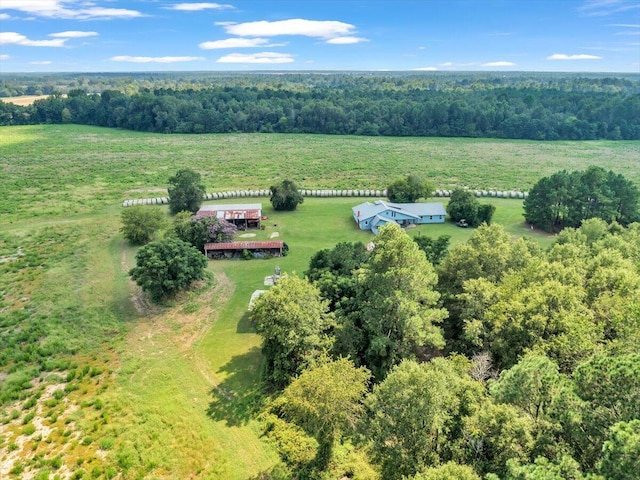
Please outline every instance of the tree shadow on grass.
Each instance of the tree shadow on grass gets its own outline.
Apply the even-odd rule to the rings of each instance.
[[[262,361],[261,351],[259,347],[255,347],[241,355],[234,356],[229,362],[219,369],[218,373],[226,376],[225,380],[210,390],[211,399],[207,413],[210,418],[217,421],[225,421],[228,426],[246,425],[250,419],[255,417],[262,407],[265,397],[260,380],[260,368]]]
[[[245,312],[241,318],[237,325],[236,333],[242,334],[249,333],[256,333],[255,324],[251,321],[249,312]]]

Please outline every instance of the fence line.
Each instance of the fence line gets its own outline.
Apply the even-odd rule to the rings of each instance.
[[[374,189],[356,190],[352,189],[346,190],[324,189],[302,189],[298,191],[305,197],[375,197],[379,198],[386,197],[388,191]],[[236,198],[243,198],[270,197],[270,190],[259,189],[261,190],[238,190],[208,193],[203,196],[204,200],[214,200]],[[478,197],[508,198],[517,199],[524,199],[528,197],[528,192],[524,192],[516,190],[499,191],[495,190],[470,190]],[[157,197],[155,198],[124,200],[123,207],[138,205],[157,205],[169,203],[169,197]],[[439,189],[432,193],[432,197],[450,197],[453,190]]]

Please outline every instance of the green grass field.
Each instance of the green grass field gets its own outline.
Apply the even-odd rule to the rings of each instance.
[[[412,173],[431,179],[437,188],[464,186],[481,189],[527,190],[541,177],[562,169],[581,170],[590,165],[601,165],[640,183],[640,142],[544,142],[480,139],[361,137],[315,135],[243,134],[213,135],[160,135],[72,125],[49,125],[45,126],[0,127],[0,157],[2,161],[3,194],[0,198],[0,214],[12,218],[85,213],[132,198],[147,198],[166,194],[167,181],[177,168],[190,167],[201,173],[207,190],[266,188],[285,178],[295,180],[301,188],[367,188],[384,189],[390,179]]]
[[[159,196],[172,172],[187,165],[200,171],[209,191],[237,188],[264,188],[287,176],[310,188],[383,188],[390,178],[415,170],[434,179],[438,186],[466,185],[489,188],[527,188],[542,174],[594,164],[614,169],[639,182],[640,142],[541,143],[486,140],[373,138],[281,135],[239,135],[165,136],[73,126],[0,127],[0,153],[3,189],[0,204],[0,332],[6,347],[0,354],[0,383],[15,385],[16,396],[0,404],[0,478],[57,474],[112,479],[119,471],[123,478],[191,478],[250,479],[277,463],[276,453],[262,437],[255,415],[263,398],[259,384],[261,362],[260,339],[253,331],[245,313],[252,291],[265,288],[262,281],[279,265],[283,271],[303,273],[311,256],[320,248],[330,248],[340,241],[370,241],[374,235],[357,230],[350,209],[365,198],[307,198],[296,213],[273,213],[267,199],[261,199],[268,219],[254,239],[268,239],[275,233],[290,245],[290,255],[282,259],[209,262],[210,280],[164,306],[153,306],[128,279],[126,272],[133,265],[135,250],[118,234],[120,205],[124,198]],[[529,235],[546,247],[554,238],[523,225],[521,201],[491,199],[497,208],[494,219],[515,236]],[[447,224],[409,228],[408,234],[450,235],[453,244],[466,241],[474,231]]]

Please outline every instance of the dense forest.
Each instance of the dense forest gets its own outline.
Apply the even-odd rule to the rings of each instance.
[[[275,393],[263,408],[267,436],[279,451],[284,464],[262,478],[378,478],[371,468],[380,469],[383,479],[489,479],[493,480],[636,479],[640,460],[640,384],[639,271],[640,241],[638,223],[626,228],[592,218],[577,229],[565,228],[548,251],[522,238],[514,241],[501,225],[480,226],[468,243],[454,246],[434,268],[416,243],[395,223],[382,228],[370,253],[360,243],[341,243],[315,254],[304,277],[288,276],[257,300],[251,315],[263,339],[264,377]]]
[[[132,78],[79,76],[34,80],[27,77],[1,77],[0,96],[16,93],[41,93],[51,95],[25,107],[0,102],[0,125],[56,123],[75,123],[163,133],[207,133],[262,132],[402,136],[478,137],[545,140],[640,139],[640,77],[632,75],[611,77],[593,75],[531,74],[382,74],[348,73],[308,74],[296,73],[227,75],[181,78],[169,75],[136,76]]]

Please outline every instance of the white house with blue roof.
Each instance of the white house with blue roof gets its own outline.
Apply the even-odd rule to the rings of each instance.
[[[410,224],[444,223],[446,218],[446,211],[442,203],[402,203],[402,204],[387,202],[383,200],[378,200],[373,203],[369,202],[363,203],[352,208],[353,212],[353,216],[360,229],[365,230],[370,230],[374,233],[377,233],[379,228],[387,223],[394,222],[402,226],[407,226]]]

